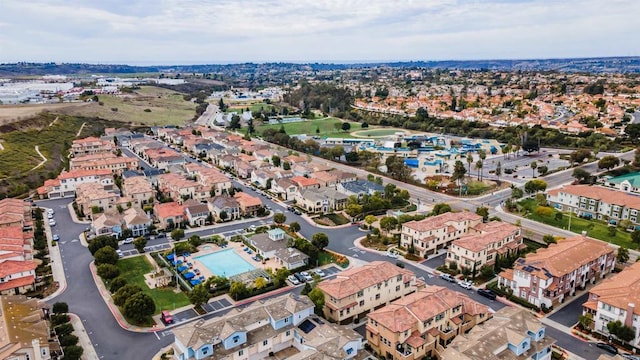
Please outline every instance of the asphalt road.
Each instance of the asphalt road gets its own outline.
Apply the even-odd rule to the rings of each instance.
[[[587,301],[588,297],[588,292],[580,296],[573,298],[568,298],[571,302],[550,316],[548,318],[559,323],[566,326],[571,327],[577,323],[579,318],[582,314],[582,305]]]

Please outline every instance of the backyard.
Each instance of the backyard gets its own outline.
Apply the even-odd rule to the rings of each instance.
[[[120,259],[116,264],[120,271],[120,276],[126,278],[129,284],[139,286],[147,294],[152,298],[156,306],[156,310],[155,314],[159,313],[163,310],[171,310],[191,304],[186,295],[182,292],[175,292],[175,287],[170,287],[151,289],[145,284],[144,274],[148,273],[154,270],[153,265],[148,261],[146,256],[137,256],[124,259]]]
[[[541,210],[535,199],[525,199],[518,202],[520,212],[529,219],[544,223],[558,228],[567,229],[574,233],[581,234],[584,230],[591,237],[621,246],[627,248],[634,249],[638,249],[638,244],[631,241],[631,234],[621,229],[616,229],[615,233],[612,237],[610,230],[611,226],[601,221],[593,219],[586,219],[578,217],[574,214],[570,216],[569,213],[564,213],[552,208],[546,208]],[[562,214],[561,218],[557,214]]]

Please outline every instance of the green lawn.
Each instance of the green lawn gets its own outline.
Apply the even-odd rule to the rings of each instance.
[[[268,125],[261,125],[257,127],[257,131],[261,132],[267,129],[274,129],[278,130],[282,126],[284,126],[285,130],[288,135],[293,135],[304,134],[313,136],[344,137],[353,137],[350,133],[340,130],[336,130],[335,124],[343,124],[340,119],[331,117],[305,121],[292,123]],[[358,123],[350,122],[351,126],[351,131],[360,130],[360,124]]]
[[[585,230],[588,236],[627,248],[634,249],[638,249],[638,244],[631,241],[631,234],[618,228],[613,238],[609,233],[609,225],[600,221],[591,219],[591,220],[580,218],[574,215],[570,218],[569,213],[563,213],[562,220],[556,220],[554,215],[560,211],[554,209],[553,213],[549,216],[540,215],[535,213],[536,203],[534,199],[526,199],[519,202],[523,207],[526,212],[526,218],[544,223],[558,228],[567,229],[575,233],[580,234]],[[569,228],[569,218],[571,222],[571,227]]]
[[[181,292],[174,293],[175,287],[167,288],[150,289],[146,284],[144,280],[144,274],[153,271],[153,266],[149,262],[145,256],[137,256],[119,260],[117,266],[120,270],[120,275],[126,278],[129,284],[137,285],[141,287],[145,293],[152,297],[156,305],[156,315],[162,310],[172,310],[190,304],[190,302],[185,294]]]
[[[248,107],[251,112],[258,112],[262,110],[269,112],[273,106],[277,112],[280,108],[280,107],[262,102],[247,104],[230,104],[225,113],[234,112],[241,112],[245,111]]]

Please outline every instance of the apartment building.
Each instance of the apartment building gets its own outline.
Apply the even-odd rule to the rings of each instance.
[[[105,140],[100,139],[95,137],[89,137],[81,139],[74,140],[71,146],[71,153],[75,156],[81,156],[93,154],[109,153],[115,150],[115,146],[111,141]]]
[[[448,212],[437,216],[429,217],[419,221],[410,221],[402,224],[401,241],[402,246],[409,248],[412,244],[416,254],[422,257],[435,254],[439,250],[448,247],[454,241],[469,233],[471,228],[475,227],[482,223],[482,217],[474,213],[468,212],[457,212],[459,213]]]
[[[551,307],[563,302],[567,296],[575,294],[576,289],[585,287],[587,283],[594,283],[613,271],[615,264],[615,258],[614,249],[604,242],[588,237],[584,234],[560,240],[556,244],[552,244],[547,248],[541,248],[535,253],[528,254],[523,258],[516,260],[513,269],[507,269],[498,274],[498,284],[512,290],[513,294],[537,306]]]
[[[182,175],[175,173],[168,173],[166,174],[162,174],[158,176],[158,186],[160,190],[164,195],[169,197],[176,201],[182,201],[188,199],[203,200],[210,196],[210,189],[195,181],[187,179]]]
[[[640,225],[640,196],[630,194],[626,192],[611,189],[599,186],[579,185],[568,185],[561,188],[548,191],[547,196],[547,200],[557,209],[563,211],[569,211],[582,217],[607,221],[611,224],[616,224],[621,220],[628,220],[632,223],[634,227]]]
[[[440,360],[506,359],[519,360],[533,359],[538,360],[550,360],[552,356],[552,345],[557,341],[546,335],[546,328],[539,319],[526,309],[507,306],[494,313],[492,318],[483,323],[476,326],[465,334],[461,334],[453,340],[440,355]]]
[[[640,347],[640,262],[636,262],[619,273],[605,280],[591,289],[587,300],[583,305],[583,315],[592,314],[593,321],[591,325],[592,329],[606,336],[610,335],[606,324],[613,321],[619,321],[623,324],[633,329],[635,334],[634,338],[630,343],[635,347]],[[639,307],[635,306],[639,303]]]
[[[141,207],[145,205],[154,203],[155,195],[156,191],[146,178],[142,176],[137,176],[124,179],[122,186],[122,195],[130,202],[138,207]]]
[[[610,187],[614,188],[620,191],[636,194],[640,194],[640,172],[637,172],[609,178],[604,181],[604,185]]]
[[[428,356],[436,356],[458,335],[463,334],[475,326],[488,320],[492,315],[492,310],[487,306],[473,300],[465,294],[444,287],[434,286],[428,286],[414,293],[397,300],[386,306],[367,314],[366,334],[367,340],[374,352],[388,359],[409,360],[423,359]]]
[[[526,247],[523,241],[522,232],[519,227],[506,223],[498,221],[493,221],[488,223],[481,223],[470,229],[469,233],[454,241],[449,248],[447,254],[445,261],[447,265],[455,262],[460,268],[466,268],[472,271],[478,270],[487,265],[494,265],[498,256],[509,256],[515,254]]]
[[[55,179],[49,179],[45,181],[43,185],[37,189],[38,195],[42,198],[51,198],[71,197],[76,195],[76,188],[81,184],[99,184],[105,189],[109,190],[113,188],[114,180],[112,172],[106,169],[93,170],[87,169],[76,169],[67,172],[63,172]]]
[[[296,296],[291,293],[270,299],[255,301],[245,308],[235,309],[223,316],[191,323],[172,329],[176,339],[172,345],[175,360],[201,359],[226,360],[252,360],[265,359],[271,356],[293,360],[316,359],[334,360],[355,358],[362,347],[362,337],[355,331],[321,321],[313,316],[314,305],[307,296]]]
[[[25,359],[36,360],[47,360],[52,359],[52,355],[61,355],[60,346],[50,336],[50,327],[47,319],[49,306],[39,300],[26,297],[22,295],[6,295],[0,297],[0,358],[11,360]]]
[[[104,212],[111,209],[115,209],[121,198],[117,194],[105,190],[101,184],[92,183],[78,184],[76,190],[76,203],[80,211],[87,215],[87,214]]]
[[[135,170],[139,167],[139,162],[137,158],[122,156],[118,156],[113,153],[104,153],[100,154],[94,154],[76,157],[69,159],[70,170],[109,170],[113,173],[120,174],[126,170]]]
[[[410,271],[398,267],[391,263],[382,261],[375,261],[361,267],[349,269],[338,274],[335,278],[321,282],[316,286],[323,292],[325,299],[324,314],[327,319],[341,324],[350,322],[361,317],[370,311],[390,303],[392,301],[412,293],[425,286],[424,282],[416,278],[415,274]]]

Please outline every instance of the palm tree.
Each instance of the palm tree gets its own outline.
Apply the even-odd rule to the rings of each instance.
[[[482,162],[483,163],[486,158],[486,151],[482,149],[481,148],[478,152],[480,159]],[[480,181],[484,180],[483,179],[483,173],[481,170],[480,175]],[[482,168],[483,167],[479,168],[482,169]]]
[[[537,163],[536,161],[532,161],[530,164],[530,166],[532,169],[532,175],[535,179],[535,172],[537,167]]]
[[[509,158],[509,153],[511,152],[512,148],[512,146],[510,142],[503,147],[503,157],[508,158]]]
[[[467,153],[467,158],[466,158],[468,165],[468,169],[469,177],[471,177],[471,165],[473,161],[473,154],[470,152]]]
[[[501,174],[501,163],[502,162],[498,161],[495,170],[495,174],[498,182],[499,184],[499,178]]]
[[[483,162],[482,160],[478,160],[475,165],[475,167],[477,170],[477,177],[478,181],[481,181],[481,170],[483,166]]]

